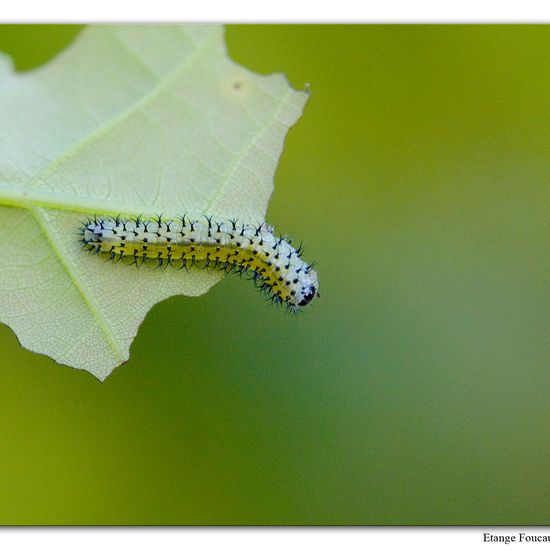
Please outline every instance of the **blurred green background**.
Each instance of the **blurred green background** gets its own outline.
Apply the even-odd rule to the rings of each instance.
[[[260,73],[284,71],[295,88],[310,82],[312,94],[303,117],[290,132],[276,178],[276,189],[269,208],[269,222],[305,242],[307,258],[317,260],[322,296],[312,309],[295,319],[264,303],[250,284],[230,277],[201,298],[176,297],[156,306],[146,318],[131,349],[131,360],[100,384],[92,376],[23,350],[9,328],[0,325],[0,524],[550,524],[550,142],[550,26],[228,26],[228,48],[233,59]],[[13,56],[18,69],[26,70],[46,61],[73,39],[79,26],[1,26],[0,48]]]

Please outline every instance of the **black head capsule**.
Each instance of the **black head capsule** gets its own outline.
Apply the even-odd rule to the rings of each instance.
[[[308,271],[304,270],[291,281],[296,285],[293,290],[294,294],[291,290],[291,301],[295,306],[304,307],[310,304],[316,296],[319,296],[319,284],[316,271],[312,269]]]
[[[307,289],[302,295],[302,299],[301,300],[298,304],[300,306],[305,306],[309,304],[315,297],[317,295],[318,295],[316,287],[314,285],[310,285]]]

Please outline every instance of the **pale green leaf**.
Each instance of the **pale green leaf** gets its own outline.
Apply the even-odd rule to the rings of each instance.
[[[147,311],[157,302],[175,294],[201,295],[220,279],[220,273],[142,269],[138,270],[89,257],[79,249],[77,230],[83,220],[95,214],[207,214],[262,222],[273,187],[273,176],[288,128],[299,118],[308,95],[291,89],[283,75],[259,76],[229,60],[226,53],[221,26],[92,26],[83,31],[75,42],[50,63],[26,74],[15,74],[8,58],[0,56],[0,256],[0,320],[12,327],[22,345],[72,367],[86,369],[101,380],[129,357],[129,347]]]

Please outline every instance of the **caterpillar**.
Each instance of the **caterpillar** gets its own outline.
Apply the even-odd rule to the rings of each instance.
[[[295,312],[311,303],[318,294],[319,285],[316,270],[302,260],[302,245],[296,250],[286,238],[275,236],[273,228],[264,222],[258,225],[239,223],[236,219],[216,220],[211,216],[194,219],[185,214],[175,219],[164,219],[161,215],[150,221],[142,218],[103,217],[97,216],[84,222],[80,230],[82,248],[107,260],[121,261],[129,265],[145,265],[161,268],[172,267],[178,269],[198,268],[250,274],[257,287],[264,291],[272,302],[286,306]]]

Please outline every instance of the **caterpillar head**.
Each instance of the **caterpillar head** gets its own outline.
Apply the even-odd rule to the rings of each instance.
[[[318,291],[319,285],[316,271],[309,267],[306,271],[300,282],[300,289],[296,296],[296,305],[302,307],[309,305],[315,297],[320,296]]]

